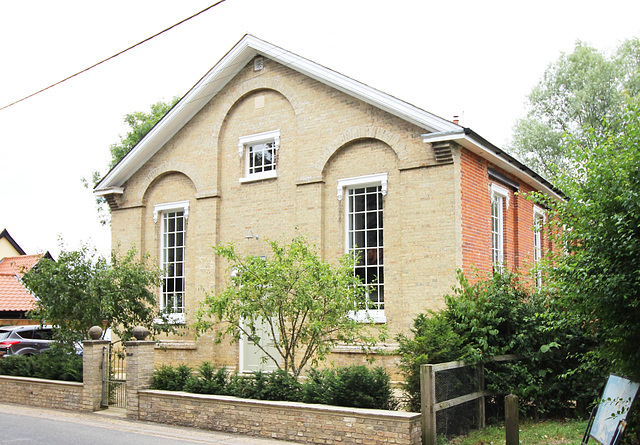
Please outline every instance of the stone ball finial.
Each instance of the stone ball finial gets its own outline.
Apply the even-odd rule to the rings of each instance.
[[[97,326],[94,326],[89,329],[88,333],[91,340],[98,340],[101,338],[102,334],[103,331],[101,327]]]
[[[140,326],[138,326],[133,329],[133,335],[136,340],[141,341],[145,340],[146,338],[150,333],[148,329],[144,327]]]

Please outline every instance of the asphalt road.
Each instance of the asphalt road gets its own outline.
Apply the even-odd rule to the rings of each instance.
[[[133,421],[105,413],[75,413],[67,411],[28,407],[17,405],[0,403],[0,445],[20,445],[37,444],[60,445],[126,445],[130,444],[141,445],[164,445],[175,444],[179,445],[202,444],[237,445],[286,445],[290,442],[225,433],[212,432],[191,428],[179,427],[147,422]]]

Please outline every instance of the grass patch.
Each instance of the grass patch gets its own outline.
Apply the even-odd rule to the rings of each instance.
[[[560,421],[551,420],[535,423],[527,421],[521,423],[519,435],[520,445],[546,445],[569,444],[580,444],[586,428],[587,420],[564,420]],[[448,440],[439,441],[439,445],[505,445],[505,430],[504,425],[499,426],[489,426],[483,430],[474,430],[467,436],[458,437]]]

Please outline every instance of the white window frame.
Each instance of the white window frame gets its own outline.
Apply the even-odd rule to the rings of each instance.
[[[540,261],[542,260],[543,248],[543,234],[542,230],[545,222],[545,211],[538,206],[534,206],[533,213],[534,251],[534,276],[537,289],[542,287],[542,274],[540,268]]]
[[[280,146],[280,130],[274,130],[266,132],[240,137],[238,144],[238,153],[240,158],[244,160],[244,177],[240,178],[238,182],[243,183],[268,179],[277,178],[277,167],[278,153]],[[250,173],[251,155],[251,147],[257,144],[273,143],[273,155],[274,159],[273,163],[274,169],[256,173]]]
[[[495,271],[502,272],[504,261],[504,226],[505,222],[504,215],[504,208],[509,208],[509,191],[505,188],[496,184],[491,184],[491,246],[491,250],[492,264]]]
[[[183,240],[182,247],[183,251],[182,266],[182,273],[181,277],[183,281],[182,298],[182,312],[173,312],[163,315],[169,323],[182,324],[186,323],[185,317],[186,289],[185,269],[186,261],[186,242],[187,222],[189,214],[189,201],[174,202],[155,205],[153,212],[153,219],[156,224],[159,218],[161,223],[160,232],[160,256],[159,254],[160,267],[163,271],[163,281],[166,277],[164,272],[165,268],[165,231],[164,222],[165,215],[175,212],[183,212]],[[165,311],[164,296],[164,289],[162,284],[159,290],[159,304],[161,311]]]
[[[383,199],[387,195],[388,177],[388,173],[381,173],[379,174],[368,175],[342,179],[338,180],[337,189],[337,199],[342,202],[346,190],[351,189],[379,186]],[[351,315],[356,321],[380,323],[386,323],[385,309],[378,309],[370,308],[365,310],[355,311]],[[349,199],[344,199],[345,219],[344,229],[345,249],[345,253],[349,253],[353,248],[350,244],[349,221]],[[386,298],[384,298],[384,281],[381,285],[383,293],[383,300],[386,305]],[[384,219],[384,205],[380,211],[381,211]],[[384,267],[384,259],[381,267]],[[382,248],[384,251],[384,242]]]

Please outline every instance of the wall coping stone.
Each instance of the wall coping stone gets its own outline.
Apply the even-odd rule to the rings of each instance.
[[[64,386],[69,386],[82,387],[84,382],[76,382],[56,380],[43,379],[37,378],[16,376],[0,375],[0,379],[5,380],[10,380],[28,383],[34,383],[51,385]]]
[[[410,412],[359,408],[317,404],[310,404],[298,402],[274,401],[269,401],[253,399],[248,399],[231,396],[202,394],[198,394],[181,391],[151,390],[140,390],[138,394],[148,394],[171,398],[178,398],[182,399],[186,398],[206,400],[214,400],[221,403],[240,405],[259,406],[270,406],[277,407],[281,409],[290,409],[298,412],[302,409],[310,409],[328,414],[341,415],[351,417],[369,417],[405,420],[417,419],[421,417],[421,413],[414,413]]]

